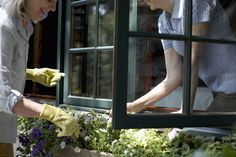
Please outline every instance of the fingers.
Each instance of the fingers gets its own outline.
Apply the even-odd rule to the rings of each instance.
[[[51,78],[51,82],[58,82],[61,78],[65,76],[65,74],[63,73],[55,73],[52,79]]]
[[[65,74],[63,73],[57,73],[51,78],[50,83],[50,87],[56,86],[61,79],[61,78],[65,76]]]

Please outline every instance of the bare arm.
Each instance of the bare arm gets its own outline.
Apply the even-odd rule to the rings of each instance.
[[[170,49],[165,50],[165,58],[167,74],[165,79],[149,92],[143,96],[131,103],[128,103],[128,111],[134,112],[138,112],[142,110],[147,106],[151,105],[168,95],[180,85],[182,81],[182,58],[179,54],[178,56],[177,52],[172,48]]]
[[[25,98],[24,98],[18,102],[17,103],[13,108],[13,113],[17,114],[18,115],[28,117],[33,117],[38,118],[43,109],[43,106],[41,104],[37,103]]]

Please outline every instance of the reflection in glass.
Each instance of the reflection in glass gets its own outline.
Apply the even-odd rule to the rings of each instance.
[[[72,8],[72,14],[71,25],[72,23],[71,30],[71,46],[72,48],[91,47],[95,45],[96,41],[96,5],[94,4],[86,4],[88,5],[77,6]]]
[[[103,50],[105,51],[99,51],[98,54],[98,64],[97,79],[97,96],[98,98],[102,98],[111,99],[112,97],[112,51],[107,51]]]
[[[70,59],[69,64],[70,62],[69,85],[70,93],[71,95],[80,96],[93,97],[93,90],[94,70],[94,53],[92,52],[88,53],[87,51],[86,53],[72,54],[70,55]]]
[[[114,1],[112,0],[104,0],[103,2],[102,0],[99,6],[99,46],[108,46],[113,45],[113,37],[114,23],[115,19],[114,14]]]

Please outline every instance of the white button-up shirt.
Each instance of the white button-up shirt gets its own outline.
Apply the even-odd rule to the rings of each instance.
[[[33,27],[31,23],[29,23],[26,29],[23,28],[20,19],[15,17],[10,17],[6,10],[0,7],[0,127],[0,143],[2,142],[9,141],[9,138],[13,138],[11,139],[14,140],[15,136],[9,135],[13,137],[8,137],[4,134],[10,134],[16,132],[16,116],[12,113],[12,109],[17,102],[22,99],[22,94],[24,89],[26,77],[26,73],[28,54],[29,43],[28,42],[31,35],[33,31]]]

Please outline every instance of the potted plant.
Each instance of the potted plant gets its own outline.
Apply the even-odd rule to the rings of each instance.
[[[49,122],[44,120],[19,117],[18,122],[18,137],[19,145],[17,149],[18,157],[98,157],[112,157],[114,156],[121,157],[180,157],[189,156],[200,157],[200,154],[211,157],[236,157],[236,135],[228,136],[218,140],[216,137],[204,137],[191,135],[181,131],[174,139],[170,140],[167,136],[171,129],[164,129],[160,130],[156,129],[126,129],[116,130],[112,129],[110,120],[107,115],[93,112],[79,112],[71,108],[66,108],[65,110],[77,119],[80,126],[80,133],[79,137],[57,137],[56,126]]]

